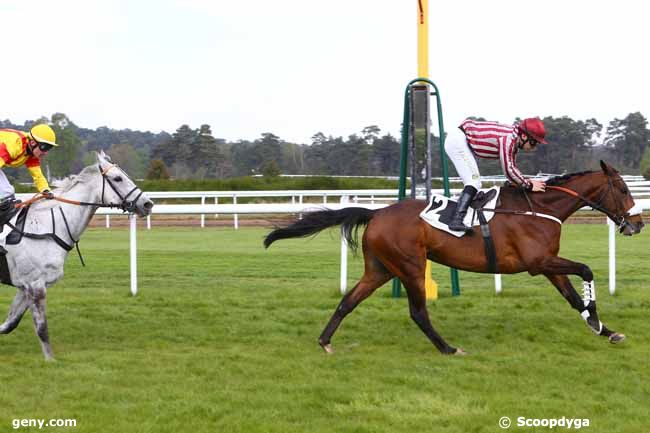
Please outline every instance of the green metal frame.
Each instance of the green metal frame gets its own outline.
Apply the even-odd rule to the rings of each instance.
[[[406,185],[408,158],[408,143],[409,127],[411,115],[409,107],[409,97],[413,84],[424,82],[432,86],[434,90],[433,94],[436,98],[436,103],[439,133],[440,135],[440,156],[442,163],[442,172],[444,193],[446,197],[450,197],[450,189],[449,185],[447,157],[444,148],[445,135],[444,130],[440,94],[436,85],[430,80],[426,78],[417,78],[410,81],[406,87],[404,99],[404,110],[401,134],[400,173],[398,200],[403,200],[406,196]],[[451,275],[452,295],[456,296],[460,295],[460,289],[458,273],[457,269],[451,268],[450,271]],[[394,278],[392,293],[393,297],[400,297],[401,291],[401,285],[398,278]]]

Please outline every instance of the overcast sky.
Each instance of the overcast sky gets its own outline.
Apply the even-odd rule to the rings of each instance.
[[[316,132],[345,137],[373,124],[394,135],[399,133],[405,84],[417,75],[417,0],[236,0],[83,1],[71,0],[1,0],[3,62],[0,118],[19,123],[61,111],[79,126],[174,132],[184,122],[197,129],[203,122],[211,125],[214,136],[229,140],[254,139],[269,131],[288,141],[307,143]],[[639,0],[493,0],[430,1],[430,77],[440,88],[446,129],[453,127],[472,114],[507,123],[518,117],[567,115],[577,120],[594,117],[604,124],[638,110],[650,116],[649,28],[650,2]]]

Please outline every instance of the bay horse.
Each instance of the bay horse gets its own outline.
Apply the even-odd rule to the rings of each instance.
[[[426,259],[461,270],[480,273],[489,273],[489,263],[484,251],[483,238],[475,232],[459,238],[430,226],[418,216],[428,203],[420,200],[405,200],[378,210],[353,207],[337,210],[320,210],[304,214],[302,218],[285,227],[275,229],[264,238],[265,248],[280,239],[311,236],[326,228],[341,225],[342,234],[353,251],[357,246],[355,234],[359,227],[367,225],[362,237],[362,247],[365,269],[360,281],[345,294],[319,338],[319,343],[326,352],[333,353],[331,338],[344,318],[362,301],[393,277],[399,278],[406,289],[411,318],[442,354],[466,354],[462,349],[450,346],[432,327],[426,306],[425,287]],[[520,188],[502,186],[499,205],[489,225],[497,255],[496,260],[499,273],[512,274],[526,271],[533,276],[541,274],[546,276],[573,308],[577,311],[596,334],[607,337],[611,343],[622,342],[626,337],[607,328],[599,321],[596,307],[593,274],[588,265],[557,256],[560,246],[561,223],[583,206],[587,205],[605,214],[620,226],[620,232],[626,235],[638,234],[644,225],[640,208],[636,206],[624,181],[613,167],[601,161],[601,170],[577,173],[549,179],[546,192],[524,194]],[[573,274],[583,279],[583,297],[577,293],[567,276]],[[542,213],[557,219],[527,215],[523,213]]]
[[[65,260],[70,250],[75,246],[99,207],[115,207],[144,217],[152,212],[153,203],[134,183],[123,170],[111,162],[110,158],[102,152],[97,154],[97,163],[87,167],[78,174],[60,181],[58,187],[52,191],[55,199],[43,200],[44,196],[39,194],[27,202],[33,202],[25,215],[24,226],[18,229],[24,233],[20,242],[4,245],[9,278],[1,282],[15,286],[17,291],[6,319],[0,326],[0,334],[8,334],[17,327],[27,309],[31,310],[35,331],[40,341],[45,360],[54,360],[49,340],[46,312],[46,299],[47,289],[63,277]],[[20,214],[14,216],[10,227],[4,227],[3,239],[16,227]]]

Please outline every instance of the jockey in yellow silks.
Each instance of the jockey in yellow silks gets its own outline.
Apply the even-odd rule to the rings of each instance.
[[[11,129],[0,129],[0,225],[8,221],[16,213],[15,204],[15,190],[1,169],[5,166],[14,167],[26,166],[33,179],[36,189],[40,192],[50,196],[48,183],[42,172],[39,159],[48,152],[52,147],[57,146],[55,133],[50,126],[43,124],[36,124],[28,133]]]

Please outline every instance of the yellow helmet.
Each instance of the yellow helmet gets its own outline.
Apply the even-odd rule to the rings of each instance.
[[[56,142],[56,136],[54,131],[49,125],[45,124],[37,124],[31,128],[30,133],[31,137],[38,143],[43,143],[48,144],[52,146],[59,146]]]

